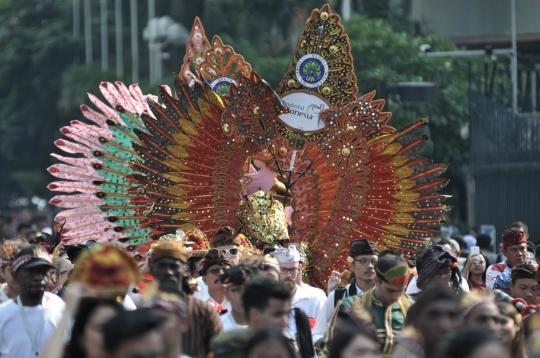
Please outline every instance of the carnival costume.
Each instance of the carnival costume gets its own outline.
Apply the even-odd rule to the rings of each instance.
[[[315,286],[324,287],[332,270],[347,270],[348,245],[353,238],[365,238],[378,244],[380,250],[391,249],[410,254],[422,250],[428,237],[437,235],[436,229],[442,222],[440,213],[450,208],[442,204],[445,196],[435,193],[447,184],[449,180],[437,178],[447,167],[418,156],[427,136],[415,138],[412,132],[428,123],[423,118],[398,131],[387,124],[392,114],[383,111],[384,100],[376,100],[374,91],[359,97],[349,41],[338,16],[326,5],[313,11],[301,35],[289,68],[275,91],[238,55],[217,36],[207,42],[200,22],[196,20],[180,77],[175,76],[175,94],[166,86],[159,86],[160,103],[154,96],[144,96],[136,84],[127,87],[122,83],[101,83],[100,89],[108,104],[89,94],[97,110],[81,105],[82,114],[96,125],[75,121],[60,131],[71,140],[56,140],[57,147],[78,157],[53,156],[63,162],[49,167],[49,173],[63,180],[49,184],[49,189],[72,194],[55,196],[49,203],[65,209],[54,218],[63,225],[61,235],[63,245],[72,245],[91,239],[120,246],[141,262],[152,242],[165,234],[200,229],[210,238],[219,227],[227,225],[244,234],[252,246],[259,248],[289,241],[306,243],[314,264],[309,275]]]

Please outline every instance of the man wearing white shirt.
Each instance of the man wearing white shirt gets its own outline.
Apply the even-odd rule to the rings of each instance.
[[[208,289],[205,295],[199,295],[198,298],[206,302],[211,303],[215,307],[219,305],[231,312],[232,307],[229,301],[226,299],[224,286],[219,280],[221,275],[223,275],[224,271],[233,266],[225,257],[222,253],[215,249],[211,249],[204,258],[204,263],[202,271],[203,282],[207,285]]]
[[[494,284],[497,276],[504,272],[511,273],[512,267],[525,263],[527,250],[527,237],[524,231],[515,229],[503,230],[502,237],[502,243],[503,247],[502,252],[506,257],[506,259],[503,263],[494,264],[488,267],[486,271],[486,285],[489,290],[493,291]]]
[[[300,264],[299,266],[300,272],[297,278],[297,285],[307,290],[311,298],[315,298],[317,300],[322,300],[326,301],[327,297],[324,291],[319,288],[315,287],[303,282],[303,272],[306,266],[306,257],[304,248],[299,244],[295,243],[291,243],[286,246],[287,247],[295,246],[300,256]]]
[[[349,284],[343,289],[333,290],[329,293],[328,298],[317,318],[315,326],[312,332],[313,341],[318,348],[319,346],[319,340],[324,337],[328,323],[338,302],[345,297],[356,295],[361,295],[374,287],[375,267],[377,263],[379,253],[376,243],[364,239],[352,240],[349,252],[350,270],[354,273],[355,279],[354,284]],[[338,272],[334,271],[329,279],[330,284],[340,282],[342,275]]]
[[[12,265],[14,277],[20,288],[19,296],[0,305],[0,356],[10,358],[33,358],[38,356],[42,348],[60,320],[65,306],[63,301],[57,295],[45,292],[49,278],[49,271],[53,266],[51,258],[45,248],[39,245],[31,245],[22,249],[15,258]]]
[[[279,247],[275,247],[273,254],[279,263],[280,267],[280,280],[285,283],[292,295],[291,303],[292,309],[290,315],[290,320],[287,334],[297,341],[301,351],[310,356],[315,354],[312,340],[310,327],[303,323],[308,320],[315,320],[325,303],[325,299],[318,297],[311,297],[309,291],[297,284],[297,277],[301,274],[300,265],[300,255],[295,245],[287,248]],[[302,311],[306,315],[302,318]]]

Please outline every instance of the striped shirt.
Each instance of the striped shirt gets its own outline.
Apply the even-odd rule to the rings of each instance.
[[[206,358],[209,352],[210,340],[214,336],[222,333],[222,325],[220,317],[210,304],[202,301],[191,296],[188,296],[188,310],[189,326],[188,331],[182,334],[182,343],[183,353],[194,358]]]

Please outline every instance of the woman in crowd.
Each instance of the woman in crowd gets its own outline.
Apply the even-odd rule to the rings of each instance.
[[[500,328],[500,335],[502,339],[502,343],[507,347],[510,347],[511,358],[522,358],[526,357],[525,341],[524,330],[521,316],[513,305],[505,302],[496,302],[500,312],[499,322]]]
[[[274,327],[268,327],[257,331],[249,341],[246,347],[246,358],[297,358],[294,346],[289,338],[285,337],[280,328]]]
[[[474,328],[469,328],[459,332],[453,339],[451,339],[448,343],[445,350],[438,358],[510,358],[507,348],[500,342],[500,338],[482,329]]]
[[[470,289],[487,290],[486,283],[486,273],[487,269],[490,265],[489,261],[487,257],[483,252],[478,253],[480,254],[470,255],[465,263],[463,272],[462,273],[462,277],[466,280],[468,284]]]
[[[339,331],[334,337],[331,343],[328,358],[355,358],[359,357],[368,358],[380,358],[381,356],[380,349],[375,336],[372,331],[362,327],[358,327],[354,328],[349,328]]]

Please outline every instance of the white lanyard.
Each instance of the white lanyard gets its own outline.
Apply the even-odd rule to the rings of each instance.
[[[18,305],[23,321],[28,337],[32,345],[32,347],[35,353],[36,357],[39,355],[39,350],[38,348],[41,341],[42,330],[44,323],[44,312],[42,307],[40,310],[40,321],[35,339],[35,340],[32,339],[32,335],[30,331],[30,325],[27,318],[26,314],[24,311],[20,297],[17,297],[17,301]]]

